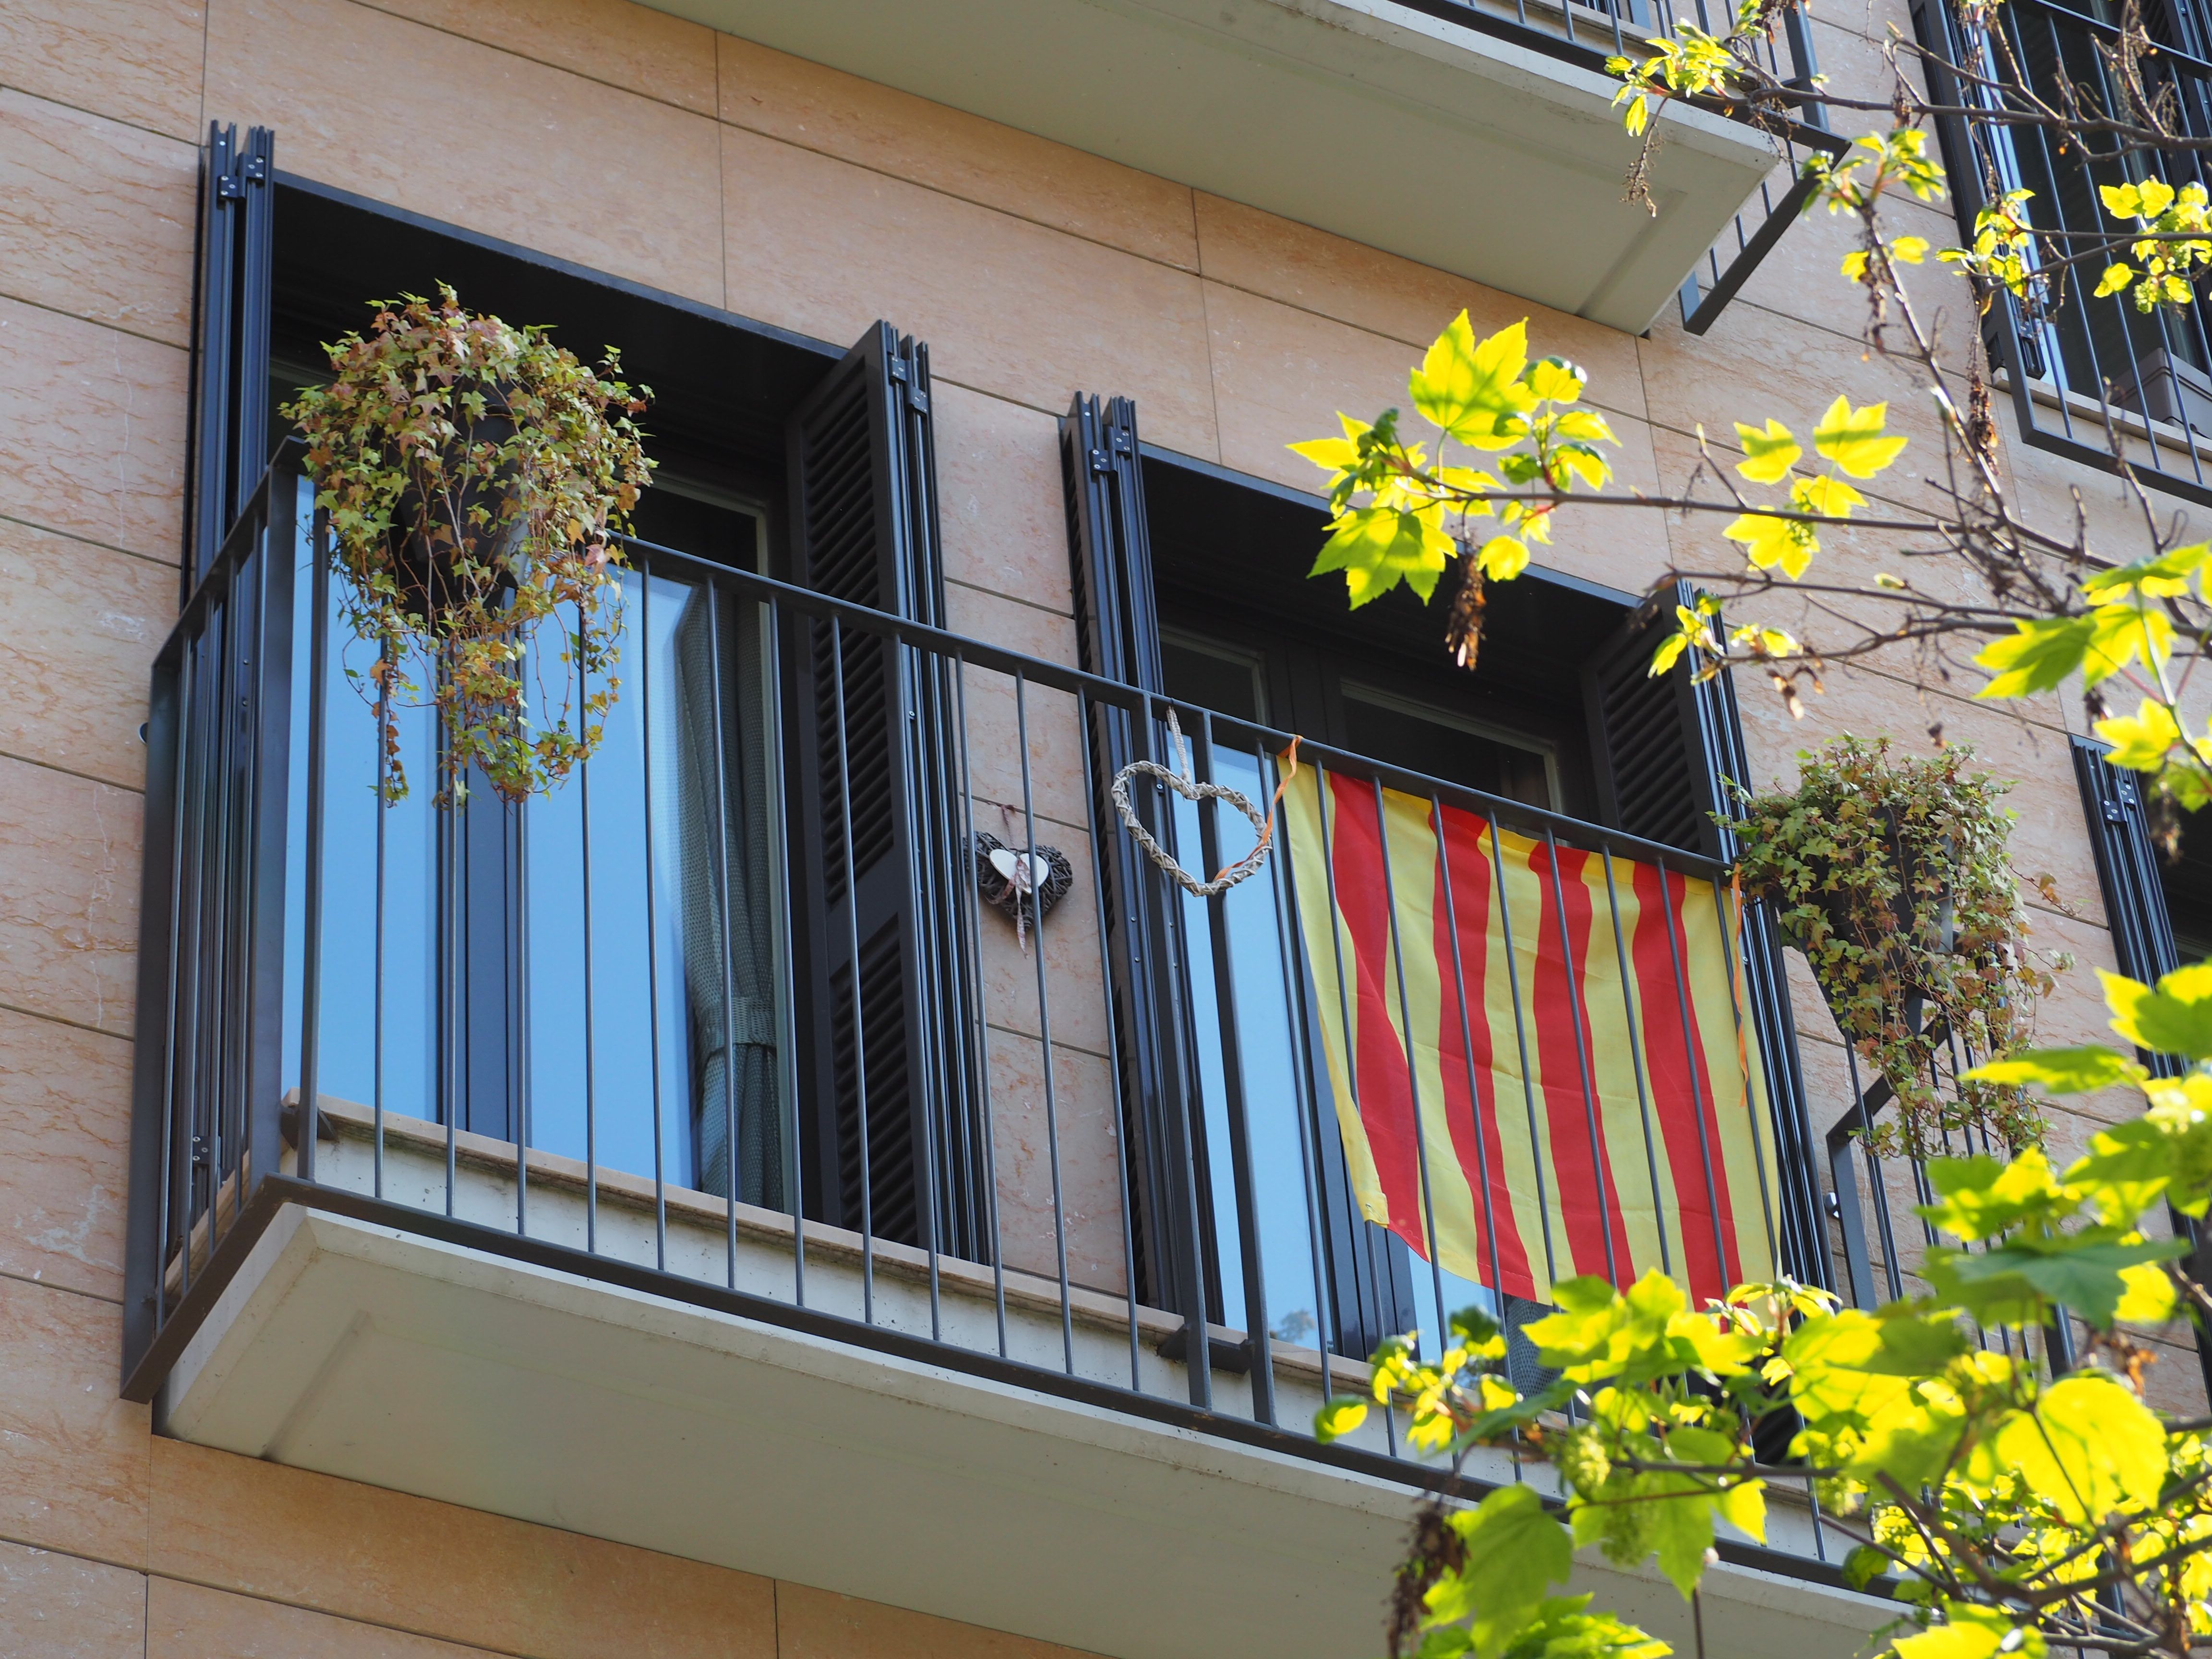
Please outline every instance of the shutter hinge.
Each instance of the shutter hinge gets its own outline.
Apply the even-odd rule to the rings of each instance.
[[[1089,453],[1089,461],[1091,471],[1096,473],[1109,474],[1114,470],[1112,460],[1105,449],[1093,447]]]
[[[245,194],[244,179],[234,173],[225,173],[216,179],[216,195],[218,201],[241,200]]]
[[[2126,822],[2126,808],[2118,801],[2107,801],[2103,809],[2103,818],[2108,824],[2119,825]]]
[[[268,177],[268,157],[254,154],[244,159],[241,169],[241,175],[246,180],[255,183],[266,183]]]
[[[902,356],[893,356],[887,362],[891,380],[905,386],[907,389],[907,402],[910,409],[921,413],[927,413],[929,410],[928,393],[919,386],[917,378],[911,374],[907,360]]]
[[[1133,452],[1129,434],[1125,428],[1116,428],[1110,432],[1111,447],[1116,455],[1127,456]]]

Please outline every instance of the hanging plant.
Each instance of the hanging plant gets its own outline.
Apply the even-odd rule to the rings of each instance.
[[[443,284],[437,301],[377,301],[372,328],[326,346],[333,378],[283,409],[307,440],[307,463],[333,540],[343,612],[357,638],[375,649],[374,664],[346,671],[378,711],[388,802],[406,795],[394,709],[428,700],[441,719],[439,805],[461,799],[472,767],[508,802],[555,787],[597,745],[620,685],[613,675],[621,626],[620,532],[651,474],[634,421],[649,393],[623,385],[613,349],[596,371],[532,328],[465,310]],[[540,626],[558,620],[558,649],[542,648]]]
[[[1845,735],[1818,751],[1803,753],[1796,791],[1753,798],[1739,790],[1739,872],[1747,891],[1772,907],[1785,939],[1804,953],[1844,1036],[1893,1091],[1898,1112],[1866,1133],[1878,1154],[1941,1155],[1948,1136],[1984,1134],[2015,1150],[2040,1142],[2046,1126],[2024,1089],[1955,1081],[1966,1065],[2032,1044],[2034,1006],[2071,958],[2040,958],[2028,945],[2029,929],[2008,854],[2012,814],[2000,804],[2009,785],[1966,769],[1972,750],[1957,744],[1927,760],[1892,756],[1887,738],[1870,742]],[[1954,1139],[1951,1152],[1984,1150]],[[2049,876],[2036,884],[2051,897]]]

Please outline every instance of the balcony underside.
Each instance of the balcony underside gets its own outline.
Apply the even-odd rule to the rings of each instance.
[[[751,1322],[340,1216],[284,1205],[185,1349],[163,1394],[167,1432],[213,1447],[1130,1659],[1247,1652],[1338,1659],[1375,1645],[1382,1594],[1407,1528],[1408,1488],[1345,1468],[778,1326]],[[1820,1585],[1724,1564],[1707,1581],[1705,1633],[1712,1658],[1850,1659],[1886,1612],[1881,1604]],[[1691,1648],[1686,1607],[1664,1584],[1586,1566],[1577,1585]],[[910,1280],[878,1288],[878,1321],[927,1336],[927,1303]],[[1078,1352],[1106,1367],[1117,1341],[1095,1318],[1075,1331]],[[1061,1339],[1058,1321],[1018,1310],[1014,1348]],[[1173,1398],[1182,1374],[1146,1344],[1147,1385]],[[845,1288],[826,1259],[810,1282],[834,1304]],[[1310,1413],[1317,1393],[1285,1386],[1285,1413]]]
[[[1556,35],[1571,15],[1581,51],[1543,48],[1537,27],[1487,33],[1380,0],[648,0],[661,9],[1437,267],[1545,305],[1635,333],[1647,327],[1778,159],[1771,141],[1746,125],[1692,109],[1669,111],[1652,183],[1656,216],[1622,199],[1635,146],[1608,106],[1614,85],[1595,67],[1596,52],[1614,50],[1610,19],[1577,6],[1531,0],[1526,10]]]

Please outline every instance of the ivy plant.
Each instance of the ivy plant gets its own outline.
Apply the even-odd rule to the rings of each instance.
[[[617,694],[623,553],[617,540],[651,474],[635,423],[650,393],[623,384],[612,348],[596,370],[535,328],[465,309],[443,284],[434,302],[413,295],[375,303],[372,326],[326,346],[333,378],[283,407],[307,439],[307,463],[334,546],[343,615],[375,660],[346,671],[378,713],[386,801],[408,793],[394,710],[428,699],[443,724],[439,804],[459,800],[473,770],[510,803],[556,786],[598,744]]]
[[[1844,1038],[1892,1088],[1899,1110],[1866,1132],[1875,1151],[1926,1156],[1951,1148],[1951,1132],[1983,1132],[2009,1148],[2039,1143],[2045,1125],[2027,1091],[2018,1085],[1976,1080],[1939,1090],[1939,1070],[1955,1070],[1958,1055],[2003,1056],[2033,1043],[2034,1008],[2068,959],[2034,951],[2008,851],[2013,816],[2001,803],[2010,786],[1971,768],[1972,746],[1956,744],[1925,759],[1893,753],[1887,738],[1869,741],[1848,735],[1801,756],[1795,789],[1753,797],[1739,790],[1739,816],[1726,821],[1739,840],[1738,872],[1747,892],[1770,904],[1786,939],[1802,951]]]

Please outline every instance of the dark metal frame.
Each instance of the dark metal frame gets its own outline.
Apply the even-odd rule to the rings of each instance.
[[[2006,374],[2019,435],[2027,445],[2110,474],[2114,464],[2102,432],[2107,421],[2118,421],[2137,453],[2130,465],[2144,485],[2201,504],[2212,505],[2212,439],[2184,419],[2152,419],[2112,398],[2116,380],[2134,380],[2159,352],[2174,361],[2177,343],[2212,367],[2212,335],[2195,305],[2179,316],[2138,317],[2125,294],[2095,299],[2077,276],[2069,276],[2056,314],[2039,318],[2009,293],[2001,295],[1983,325],[1990,356]],[[2016,168],[2007,144],[2033,150],[2042,171],[2057,179],[2085,163],[2052,152],[2042,134],[2002,140],[1954,116],[1937,124],[1961,236],[1970,240],[1977,216],[1988,203],[1987,176],[1995,168],[2001,180]],[[2054,0],[2022,0],[2000,15],[2022,64],[2032,65],[2045,49],[2063,66],[2069,41],[2088,47],[2117,39],[2118,29]],[[2144,72],[2170,85],[2184,130],[2212,135],[2212,64],[2177,46],[2161,46]],[[1937,58],[1964,63],[1966,41],[1950,0],[1913,0],[1912,15],[1919,40]],[[2094,394],[2050,374],[2049,350],[2086,350],[2096,384]],[[1978,100],[1934,61],[1929,62],[1929,91],[1937,103],[1957,106]],[[2212,185],[2202,157],[2160,156],[2154,165],[2177,188],[2191,177]],[[2100,361],[2094,320],[2101,317],[2118,323],[2129,361],[2108,365]],[[2049,379],[2062,386],[2058,408],[2047,408],[2034,396],[2034,384]],[[2032,210],[2057,214],[2057,229],[2090,228],[2067,224],[2064,204],[2043,200],[2044,191]],[[2094,402],[2095,410],[2077,414],[2064,404],[2069,394]],[[2160,434],[2160,425],[2179,430],[2179,441]],[[2171,379],[2167,397],[2180,395]]]
[[[235,125],[211,125],[201,165],[191,420],[188,439],[187,473],[198,485],[189,494],[184,593],[204,576],[263,475],[269,456],[264,402],[269,362],[270,275],[273,246],[273,137],[270,128],[252,127],[241,143]]]

